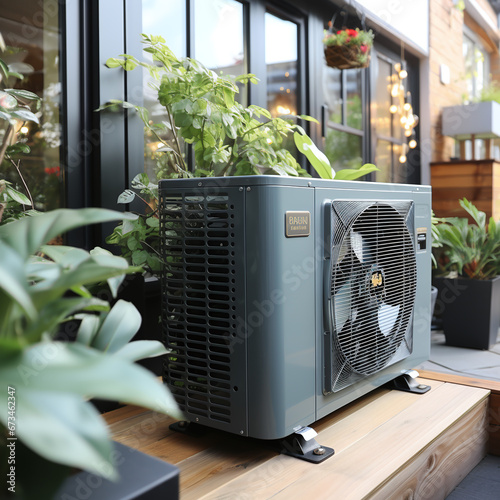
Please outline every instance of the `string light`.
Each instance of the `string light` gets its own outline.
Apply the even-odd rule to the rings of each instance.
[[[405,139],[401,147],[401,153],[398,160],[401,164],[406,163],[407,159],[406,151],[416,148],[417,144],[415,137],[414,129],[418,124],[419,118],[413,111],[411,93],[405,89],[405,80],[408,76],[406,65],[404,58],[404,45],[402,42],[401,49],[401,63],[394,64],[394,73],[391,75],[390,84],[388,88],[392,98],[392,102],[389,108],[390,114],[398,116],[401,129],[401,136]],[[411,137],[408,144],[405,142]]]

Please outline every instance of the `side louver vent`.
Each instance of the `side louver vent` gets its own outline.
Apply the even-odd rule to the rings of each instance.
[[[329,305],[331,351],[325,353],[325,393],[336,392],[410,355],[412,351],[412,319],[416,290],[416,263],[414,246],[413,203],[402,201],[386,202],[334,201],[331,206],[332,231]]]
[[[231,394],[235,389],[231,373],[233,360],[231,340],[235,331],[237,283],[235,269],[235,207],[227,193],[219,193],[215,196],[191,194],[184,192],[177,195],[173,194],[161,196],[161,209],[162,256],[165,262],[162,280],[164,341],[167,348],[171,350],[165,362],[164,376],[182,411],[189,415],[221,423],[230,423],[234,411]]]

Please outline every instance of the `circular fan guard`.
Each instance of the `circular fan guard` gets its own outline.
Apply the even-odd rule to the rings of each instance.
[[[416,293],[416,263],[412,238],[403,215],[392,206],[376,202],[364,209],[346,225],[337,226],[332,255],[331,293],[332,315],[335,349],[342,359],[343,378],[351,372],[363,375],[369,375],[385,367],[394,355],[403,341],[411,318]]]

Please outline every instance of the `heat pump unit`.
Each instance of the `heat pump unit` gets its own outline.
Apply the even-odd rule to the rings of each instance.
[[[428,358],[430,346],[431,239],[431,190],[425,186],[323,180],[272,176],[239,177],[165,180],[160,182],[160,218],[164,267],[162,282],[162,318],[165,344],[171,351],[164,364],[164,379],[188,420],[233,433],[263,439],[278,439],[293,433],[404,373]]]

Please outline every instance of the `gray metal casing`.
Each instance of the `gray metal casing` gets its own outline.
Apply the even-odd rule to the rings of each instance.
[[[227,195],[232,212],[229,220],[234,221],[228,235],[232,266],[227,272],[232,281],[228,301],[233,305],[227,329],[227,353],[217,348],[218,357],[211,354],[210,327],[205,334],[196,335],[191,349],[187,307],[169,305],[166,293],[170,278],[166,274],[163,281],[164,309],[176,313],[174,348],[180,346],[174,360],[175,369],[171,370],[167,361],[164,378],[176,394],[181,386],[181,406],[188,420],[242,435],[265,439],[277,439],[290,434],[299,426],[308,425],[411,369],[429,357],[430,339],[431,243],[431,188],[426,186],[356,182],[270,176],[166,180],[160,182],[160,201],[164,204],[171,197]],[[413,349],[411,355],[338,392],[323,394],[325,317],[325,267],[329,238],[326,206],[334,200],[386,201],[409,200],[414,202],[414,229],[426,228],[426,249],[416,250],[417,286],[413,319]],[[285,237],[285,215],[287,211],[306,211],[311,213],[310,235],[306,237]],[[228,379],[228,384],[198,378],[202,386],[188,386],[191,363],[204,370],[208,378],[219,372]],[[163,318],[166,345],[172,349],[171,323],[166,312]],[[228,408],[222,421],[209,410],[219,405],[221,394],[225,399],[221,402]],[[210,299],[206,300],[206,324],[210,324]],[[186,322],[185,342],[179,317]],[[196,403],[195,408],[188,407],[191,395]],[[160,219],[165,232],[165,217],[163,213]],[[215,365],[212,358],[217,358],[223,365]]]

